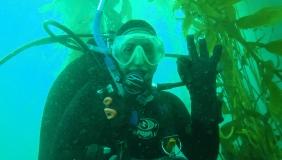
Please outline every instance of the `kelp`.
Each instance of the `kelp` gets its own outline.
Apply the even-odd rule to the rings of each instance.
[[[277,40],[265,43],[257,42],[248,42],[248,45],[253,46],[255,46],[266,49],[267,51],[279,56],[282,56],[282,39],[278,39],[280,40]]]
[[[258,27],[263,26],[269,26],[277,24],[282,22],[282,6],[273,6],[275,7],[270,7],[264,8],[251,15],[250,15],[243,17],[239,18],[241,19],[236,20],[236,23],[240,28],[245,29]]]
[[[189,29],[194,28],[196,37],[206,36],[210,51],[214,44],[219,42],[224,46],[224,52],[220,61],[224,67],[217,80],[222,91],[220,95],[223,100],[223,112],[232,116],[232,120],[221,126],[221,143],[222,149],[220,158],[225,159],[266,159],[277,160],[282,158],[282,151],[278,143],[281,138],[282,118],[280,118],[282,113],[281,101],[282,97],[282,92],[278,85],[282,78],[281,72],[278,66],[274,66],[272,61],[266,60],[261,55],[262,48],[276,55],[281,56],[282,50],[282,40],[280,39],[274,41],[262,43],[260,38],[255,42],[248,42],[246,38],[242,33],[242,29],[253,29],[261,27],[272,26],[282,22],[282,6],[276,6],[263,8],[252,14],[237,19],[237,12],[234,4],[244,0],[232,0],[228,1],[220,0],[177,0],[173,9],[181,9],[185,16],[183,20],[183,31],[184,35],[189,34]]]
[[[275,41],[273,41],[263,45],[264,48],[270,52],[277,54],[281,56],[282,56],[282,39]]]

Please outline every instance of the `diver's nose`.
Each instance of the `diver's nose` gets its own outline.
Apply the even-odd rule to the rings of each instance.
[[[133,54],[134,55],[133,60],[133,64],[136,65],[143,65],[145,61],[145,57],[144,55],[145,53],[143,49],[140,45],[139,45],[135,47]]]

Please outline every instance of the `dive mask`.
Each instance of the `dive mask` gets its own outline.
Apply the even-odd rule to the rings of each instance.
[[[152,66],[154,66],[158,64],[161,59],[164,55],[164,49],[163,44],[159,38],[155,36],[144,33],[133,33],[131,34],[117,36],[114,41],[112,48],[112,54],[114,58],[119,64],[124,66],[128,65],[134,61],[135,60],[142,60],[146,63]]]

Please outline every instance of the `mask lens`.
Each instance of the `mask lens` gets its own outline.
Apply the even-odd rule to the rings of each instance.
[[[156,65],[164,55],[163,47],[162,43],[157,37],[145,34],[129,34],[131,35],[127,35],[121,36],[116,38],[113,45],[113,56],[117,61],[119,63],[123,65],[125,65],[129,64],[132,60],[133,55],[134,51],[137,46],[141,46],[144,52],[145,61],[149,64],[152,65]]]
[[[128,43],[124,44],[124,46],[120,46],[122,47],[118,50],[119,51],[115,53],[118,53],[114,55],[120,60],[118,61],[121,61],[123,63],[127,63],[131,58],[134,51],[136,47],[136,44],[132,43]]]

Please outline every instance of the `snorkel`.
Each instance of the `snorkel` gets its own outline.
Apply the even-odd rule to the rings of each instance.
[[[101,29],[100,31],[101,24],[105,2],[107,0],[100,0],[97,8],[96,14],[94,19],[93,30],[93,37],[98,47],[99,47],[101,52],[105,54],[107,54],[109,53],[109,49],[103,38],[101,34]]]
[[[98,5],[94,21],[93,28],[93,37],[99,49],[99,51],[105,55],[104,60],[104,61],[107,66],[107,68],[110,73],[111,77],[112,77],[114,82],[117,89],[118,94],[121,96],[125,95],[124,94],[123,86],[120,83],[120,74],[112,58],[109,54],[110,50],[108,45],[106,43],[102,36],[100,28],[103,14],[103,12],[105,5],[105,1],[107,0],[100,0]]]

